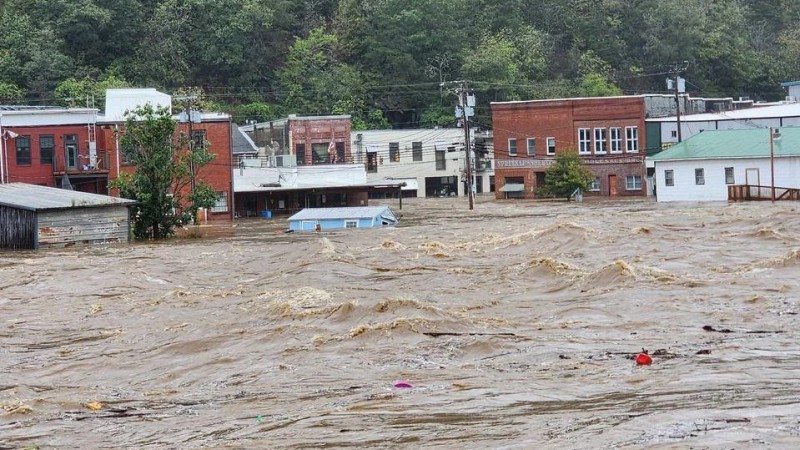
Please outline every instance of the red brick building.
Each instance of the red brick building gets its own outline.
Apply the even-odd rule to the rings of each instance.
[[[551,165],[556,154],[565,151],[577,151],[590,171],[595,174],[595,180],[587,195],[620,196],[646,196],[644,155],[645,129],[645,100],[639,96],[560,99],[492,103],[495,158],[496,198],[534,198],[536,189],[544,184],[546,168]]]
[[[119,89],[108,91],[106,102],[106,114],[98,114],[98,110],[90,108],[35,107],[17,106],[0,107],[0,183],[20,182],[55,187],[65,187],[89,193],[109,194],[108,184],[122,172],[129,172],[135,169],[124,161],[119,146],[119,134],[125,131],[122,112],[148,102],[169,107],[171,100],[169,96],[150,89]],[[211,185],[217,193],[219,199],[217,205],[208,212],[208,219],[233,220],[232,156],[231,151],[231,121],[229,115],[216,113],[202,113],[200,122],[191,124],[194,139],[207,141],[215,159],[197,172],[197,178]],[[178,132],[188,135],[188,124],[178,124]]]

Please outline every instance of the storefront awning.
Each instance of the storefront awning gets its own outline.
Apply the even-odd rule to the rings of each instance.
[[[506,184],[499,189],[502,192],[523,192],[524,190],[524,184],[512,183],[508,184]]]

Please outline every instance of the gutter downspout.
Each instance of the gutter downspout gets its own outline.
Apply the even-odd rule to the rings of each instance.
[[[120,150],[119,145],[120,141],[119,136],[119,127],[116,123],[114,126],[115,152],[116,156],[116,178],[120,177]]]
[[[234,180],[234,176],[233,172],[234,168],[234,163],[232,151],[233,147],[233,138],[232,117],[230,117],[228,125],[229,137],[229,150],[228,154],[230,167],[229,166],[230,182],[230,213],[229,218],[233,223],[235,216],[235,201]],[[256,129],[254,123],[254,134]]]
[[[2,123],[0,121],[0,184],[5,184],[4,169],[5,166],[4,161],[4,156],[6,152],[5,135],[4,131],[2,127]]]

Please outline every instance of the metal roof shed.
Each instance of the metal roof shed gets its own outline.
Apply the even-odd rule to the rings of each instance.
[[[0,184],[0,248],[23,249],[53,248],[80,245],[121,242],[128,242],[130,238],[130,222],[129,207],[136,201],[119,198],[43,186],[20,183]]]
[[[376,228],[397,224],[397,219],[388,206],[377,206],[373,207],[351,207],[329,208],[307,208],[302,210],[289,218],[290,229],[294,231],[312,231],[317,229],[324,230],[346,228]]]

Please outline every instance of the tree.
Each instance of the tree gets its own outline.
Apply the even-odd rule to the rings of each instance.
[[[569,199],[577,189],[587,190],[595,177],[589,170],[584,167],[581,157],[574,151],[560,152],[556,155],[554,163],[545,170],[545,185],[539,189],[538,194],[544,196],[549,196]]]
[[[216,201],[216,195],[212,188],[199,181],[192,190],[190,166],[194,164],[195,172],[215,158],[209,151],[207,143],[195,145],[192,151],[188,150],[186,136],[176,137],[177,123],[172,117],[168,108],[155,108],[149,104],[126,114],[126,123],[121,139],[122,150],[127,160],[136,168],[133,174],[121,174],[110,186],[119,190],[122,197],[138,200],[131,213],[134,218],[134,233],[137,238],[162,239],[173,234],[175,227],[188,223],[195,217],[198,207],[211,208]]]
[[[24,93],[16,84],[0,81],[0,104],[6,104],[17,103],[24,97]]]
[[[88,77],[82,79],[70,78],[59,83],[54,92],[55,97],[62,103],[67,106],[86,106],[90,98],[93,99],[95,107],[101,110],[105,110],[105,95],[107,89],[130,87],[130,84],[125,80],[112,74],[108,74],[99,80],[95,81]]]

